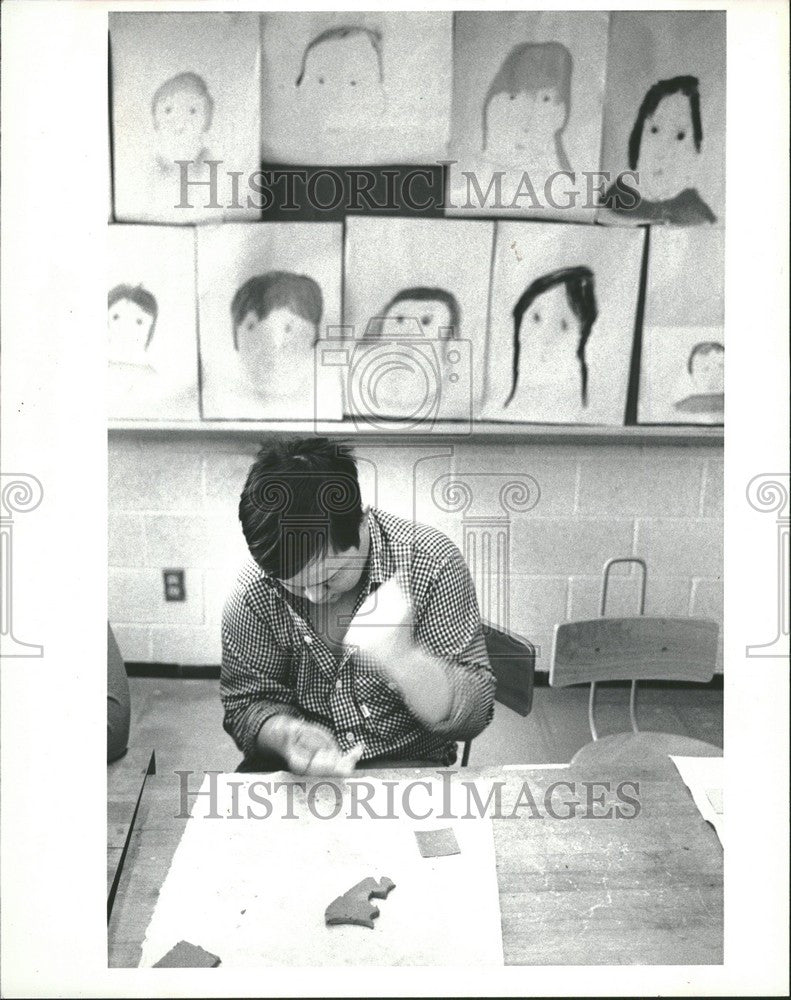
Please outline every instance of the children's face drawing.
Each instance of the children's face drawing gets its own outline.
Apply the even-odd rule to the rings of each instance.
[[[401,328],[405,336],[414,336],[416,331],[415,319],[423,336],[428,339],[447,339],[459,333],[455,330],[451,332],[451,313],[447,303],[438,300],[404,299],[392,306],[387,312],[383,326],[383,334],[387,337],[398,337]]]
[[[706,354],[698,353],[693,360],[691,377],[696,390],[702,394],[722,394],[724,390],[724,351],[711,351]]]
[[[689,99],[681,93],[674,93],[662,99],[653,115],[646,118],[642,132],[638,165],[640,190],[641,195],[651,201],[665,200],[674,197],[686,188],[694,186],[693,177],[697,154],[695,147]]]
[[[154,320],[152,316],[129,299],[121,299],[108,308],[109,355],[111,360],[119,362],[140,362],[144,354]]]
[[[520,384],[545,385],[559,382],[567,378],[579,379],[579,363],[576,356],[580,332],[580,322],[574,314],[568,302],[565,285],[561,284],[549,289],[537,297],[522,317],[519,334],[520,350]]]
[[[159,135],[160,145],[167,149],[172,149],[183,155],[179,158],[193,159],[198,156],[204,144],[204,137],[209,119],[209,109],[203,96],[190,89],[181,89],[159,100],[154,110],[154,122]]]
[[[328,125],[351,127],[363,120],[372,120],[384,111],[384,98],[380,76],[378,56],[368,36],[361,34],[354,34],[346,38],[331,38],[318,44],[309,51],[299,89],[302,97],[314,104]]]
[[[566,116],[566,105],[555,86],[546,86],[534,91],[522,91],[513,95],[503,92],[493,95],[487,109],[487,149],[509,151],[540,150],[546,147],[554,150],[554,136],[563,126]]]
[[[274,373],[273,368],[283,363],[284,357],[299,358],[312,349],[317,331],[311,322],[295,314],[289,308],[281,307],[270,312],[263,320],[250,310],[236,329],[239,358],[253,381],[262,381],[262,387],[271,392],[274,383],[273,379],[283,379],[283,372]]]

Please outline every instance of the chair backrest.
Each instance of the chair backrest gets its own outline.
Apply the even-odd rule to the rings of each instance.
[[[535,648],[529,641],[519,638],[484,621],[483,629],[487,653],[497,683],[495,695],[495,699],[525,717],[530,713],[532,706],[535,666]],[[464,742],[461,764],[465,768],[468,763],[472,739]]]
[[[526,641],[485,622],[483,626],[487,652],[497,683],[495,698],[500,702],[523,716],[527,716],[531,711],[533,694],[535,666],[535,647]]]
[[[550,686],[559,686],[604,681],[635,680],[660,680],[708,682],[712,679],[716,664],[719,627],[715,621],[690,618],[661,618],[640,616],[625,618],[603,618],[556,624],[549,677]]]

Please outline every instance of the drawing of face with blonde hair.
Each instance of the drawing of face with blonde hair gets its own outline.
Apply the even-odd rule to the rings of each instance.
[[[312,40],[304,51],[300,71],[295,83],[299,99],[305,108],[305,112],[316,120],[320,128],[357,128],[364,124],[372,125],[378,122],[385,109],[384,90],[383,44],[380,32],[360,27],[336,27],[323,32]]]
[[[500,67],[487,93],[483,110],[483,149],[491,159],[527,169],[533,167],[547,173],[571,169],[562,141],[562,135],[570,116],[572,57],[565,45],[555,42],[526,43],[513,48]]]
[[[153,96],[151,108],[153,122],[156,135],[157,159],[162,169],[170,171],[178,169],[177,164],[178,160],[198,161],[207,155],[207,134],[211,127],[214,103],[205,82],[202,77],[193,72],[183,72],[171,78],[161,85]]]

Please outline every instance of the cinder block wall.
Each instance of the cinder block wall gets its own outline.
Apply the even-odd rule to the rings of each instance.
[[[498,571],[480,596],[482,604],[494,612],[492,589],[507,587],[507,611],[491,615],[539,646],[538,669],[547,671],[554,623],[598,615],[602,563],[612,556],[641,555],[649,566],[646,613],[658,615],[700,615],[722,622],[723,480],[721,445],[560,444],[549,440],[539,443],[469,442],[437,445],[358,446],[364,499],[385,509],[437,525],[462,546],[466,537],[493,531],[508,532],[507,569]],[[109,441],[109,616],[127,661],[206,666],[220,662],[219,622],[225,595],[246,552],[236,514],[239,492],[258,443],[249,437],[113,432]],[[637,573],[620,572],[611,589],[610,614],[637,613],[639,588]],[[187,600],[183,603],[164,602],[162,568],[185,569]],[[509,482],[522,483],[523,494],[502,492]]]

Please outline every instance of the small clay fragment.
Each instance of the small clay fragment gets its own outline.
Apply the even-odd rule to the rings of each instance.
[[[370,902],[371,897],[384,899],[395,886],[392,880],[385,876],[378,881],[372,877],[366,878],[338,897],[328,906],[325,912],[326,925],[347,924],[374,927],[373,919],[379,916],[380,911],[376,905]]]
[[[220,965],[221,959],[217,956],[200,947],[182,940],[175,945],[169,952],[154,965],[155,968],[213,968]]]
[[[427,858],[447,856],[461,853],[453,828],[448,827],[435,830],[423,831],[414,831],[417,841],[421,856]]]

